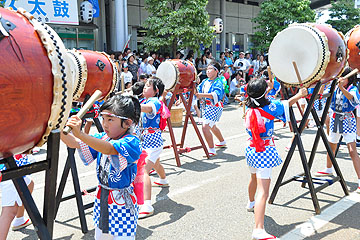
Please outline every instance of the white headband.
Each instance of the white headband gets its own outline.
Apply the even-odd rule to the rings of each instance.
[[[260,106],[260,103],[256,100],[260,99],[265,96],[265,95],[267,91],[267,89],[265,89],[264,93],[260,96],[256,98],[254,98],[250,97],[250,100],[255,103],[256,106]]]

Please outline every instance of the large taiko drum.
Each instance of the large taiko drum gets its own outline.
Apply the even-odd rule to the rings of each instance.
[[[293,60],[298,68],[302,82],[305,86],[309,86],[318,81],[325,83],[332,80],[340,75],[343,71],[347,61],[348,53],[343,35],[329,25],[322,24],[303,23],[305,24],[291,24],[289,27],[278,33],[271,43],[269,50],[269,63],[272,71],[278,79],[288,86],[300,86],[293,64]]]
[[[103,94],[100,100],[106,98],[114,89],[117,83],[117,69],[116,65],[110,58],[110,56],[105,53],[88,50],[69,50],[68,54],[71,60],[71,63],[74,67],[75,80],[74,84],[73,101],[83,101],[87,95],[92,95],[96,90],[100,90]]]
[[[349,54],[348,63],[351,68],[356,68],[360,69],[360,25],[356,25],[356,26],[347,33],[346,32],[345,38],[347,42],[347,46],[349,50]]]
[[[72,96],[72,74],[69,67],[65,48],[61,40],[56,33],[48,26],[39,22],[30,14],[21,8],[16,11],[0,8],[0,86],[0,100],[1,104],[0,113],[0,158],[27,151],[37,145],[41,146],[46,140],[52,129],[62,128],[66,121],[71,108]]]
[[[196,69],[192,62],[186,60],[176,59],[168,60],[160,64],[156,72],[156,76],[161,79],[165,86],[165,90],[171,91],[175,89],[176,85],[179,85],[180,88],[186,88],[191,87],[197,76]]]

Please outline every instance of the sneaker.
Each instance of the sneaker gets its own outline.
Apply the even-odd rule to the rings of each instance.
[[[152,185],[154,187],[169,187],[169,183],[167,179],[160,179],[155,181],[154,181]]]
[[[290,148],[291,147],[287,146],[285,148],[285,152],[289,152]]]
[[[15,231],[26,227],[27,226],[31,225],[33,223],[29,220],[31,219],[27,219],[23,224],[16,226],[12,226],[12,230]]]
[[[226,143],[221,144],[219,143],[214,145],[216,146],[215,147],[219,148],[223,148],[227,147]]]
[[[359,194],[360,194],[360,187],[359,187],[354,191]]]
[[[256,231],[255,229],[252,235],[252,239],[255,240],[263,240],[278,239],[278,238],[274,236],[269,234],[264,230],[255,232]]]
[[[154,208],[150,205],[143,205],[140,207],[138,219],[142,219],[150,216],[154,214]]]
[[[321,171],[319,171],[314,174],[315,177],[320,177],[331,176],[334,174],[332,172],[328,172],[325,170]]]
[[[151,169],[149,173],[149,175],[155,175],[156,173],[157,172],[153,169]]]

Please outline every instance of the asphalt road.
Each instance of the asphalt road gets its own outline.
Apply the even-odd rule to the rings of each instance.
[[[204,158],[204,150],[197,150],[181,155],[181,167],[177,167],[172,149],[164,150],[161,159],[166,171],[170,184],[169,188],[154,188],[152,193],[155,212],[153,216],[139,221],[136,239],[197,239],[250,239],[254,223],[254,215],[246,211],[245,207],[248,199],[247,188],[250,174],[244,158],[244,152],[248,137],[245,132],[242,116],[242,108],[237,108],[235,103],[226,106],[221,119],[218,125],[227,141],[227,148],[218,150],[218,155],[210,159]],[[360,239],[360,222],[358,218],[360,210],[359,198],[346,199],[339,181],[317,193],[322,213],[316,216],[308,188],[302,188],[300,182],[292,182],[281,187],[273,204],[267,206],[265,220],[265,227],[268,232],[284,239]],[[87,225],[90,231],[84,235],[81,231],[75,199],[61,203],[54,227],[54,239],[93,239],[94,231],[92,220],[92,208],[86,211]],[[350,191],[354,191],[357,186],[357,180],[347,148],[341,147],[337,159]],[[76,155],[79,175],[82,189],[96,186],[95,165],[85,167]],[[284,160],[286,156],[285,146],[291,143],[292,135],[288,127],[278,122],[275,126],[275,133],[280,139],[276,141],[276,146]],[[44,178],[44,173],[37,173],[32,176],[35,182],[34,198],[42,213]],[[303,172],[299,153],[296,149],[284,179],[286,179]],[[38,239],[32,225],[25,229],[10,232],[8,239]],[[316,128],[305,129],[302,139],[308,158],[315,138]],[[323,169],[325,165],[326,153],[324,145],[320,143],[315,159],[312,172]],[[186,136],[185,145],[191,147],[199,145],[198,139],[190,123]],[[60,179],[67,155],[66,147],[61,143],[59,174]],[[64,195],[74,193],[71,176],[69,176]],[[271,191],[282,167],[273,169]],[[309,224],[314,226],[314,230],[310,231],[307,223],[314,218],[319,220],[321,224]],[[35,157],[42,160],[45,156],[45,145]],[[182,128],[175,128],[175,136],[180,140]],[[84,202],[89,204],[93,200],[91,196],[83,196]],[[164,132],[165,144],[170,144],[169,134]],[[305,223],[306,231],[300,228]],[[324,217],[325,213],[330,214],[329,218]]]

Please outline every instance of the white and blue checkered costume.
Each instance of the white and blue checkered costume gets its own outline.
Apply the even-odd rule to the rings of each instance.
[[[18,155],[14,155],[13,158],[14,158],[16,163],[18,167],[30,164],[31,162],[32,164],[32,161],[27,154],[16,154]],[[0,164],[0,171],[2,171],[6,170],[5,164]]]
[[[162,133],[159,126],[160,122],[160,113],[158,113],[161,107],[161,103],[159,99],[155,97],[152,97],[143,102],[142,104],[151,105],[153,109],[151,113],[146,113],[142,112],[141,115],[141,125],[140,129],[141,133],[141,143],[142,147],[144,150],[152,148],[158,148],[163,146],[163,142]]]
[[[245,155],[247,163],[250,167],[257,168],[271,168],[280,165],[282,161],[277,151],[275,146],[270,145],[265,147],[265,152],[256,152],[255,147],[248,146],[245,150]],[[276,118],[281,120],[285,122],[289,120],[289,106],[287,101],[270,100],[270,104],[262,108],[266,112],[270,114]],[[264,121],[266,132],[260,134],[260,137],[265,140],[266,139],[271,139],[274,131],[274,120],[272,120],[262,117]],[[250,129],[246,129],[251,139],[252,135]]]
[[[110,142],[119,154],[117,155],[105,155],[91,148],[83,142],[80,142],[80,148],[78,151],[81,159],[86,166],[95,161],[97,163],[96,167],[97,177],[100,185],[105,186],[109,189],[108,202],[104,203],[108,205],[109,213],[109,218],[108,233],[115,236],[134,237],[136,233],[138,214],[138,208],[136,202],[136,197],[130,184],[134,181],[136,175],[137,169],[136,161],[139,159],[141,152],[139,139],[135,135],[128,134],[119,139],[111,139],[104,133],[97,133],[92,136]],[[120,189],[125,189],[129,189],[129,193],[136,211],[131,215],[130,210],[122,203],[123,197],[121,196],[116,202],[113,193]],[[93,214],[94,225],[100,228],[99,224],[100,216],[100,195],[98,189],[97,197],[95,198]]]
[[[222,100],[224,96],[224,86],[222,80],[219,78],[214,79],[216,80],[211,80],[207,77],[198,87],[198,92],[201,93],[211,93],[213,97],[212,99],[210,98],[206,98],[205,100],[206,102],[205,107],[202,108],[202,114],[204,121],[208,120],[213,122],[217,122],[219,121],[222,114],[223,108]]]
[[[347,90],[354,97],[350,100],[347,99],[339,88],[340,87],[336,87],[330,106],[331,110],[334,112],[330,114],[330,130],[333,132],[339,132],[340,126],[335,130],[336,115],[340,115],[340,119],[344,119],[338,124],[342,123],[342,127],[343,133],[352,133],[356,132],[356,119],[352,111],[354,111],[356,106],[358,106],[360,102],[360,95],[358,89],[354,86],[351,85]]]

